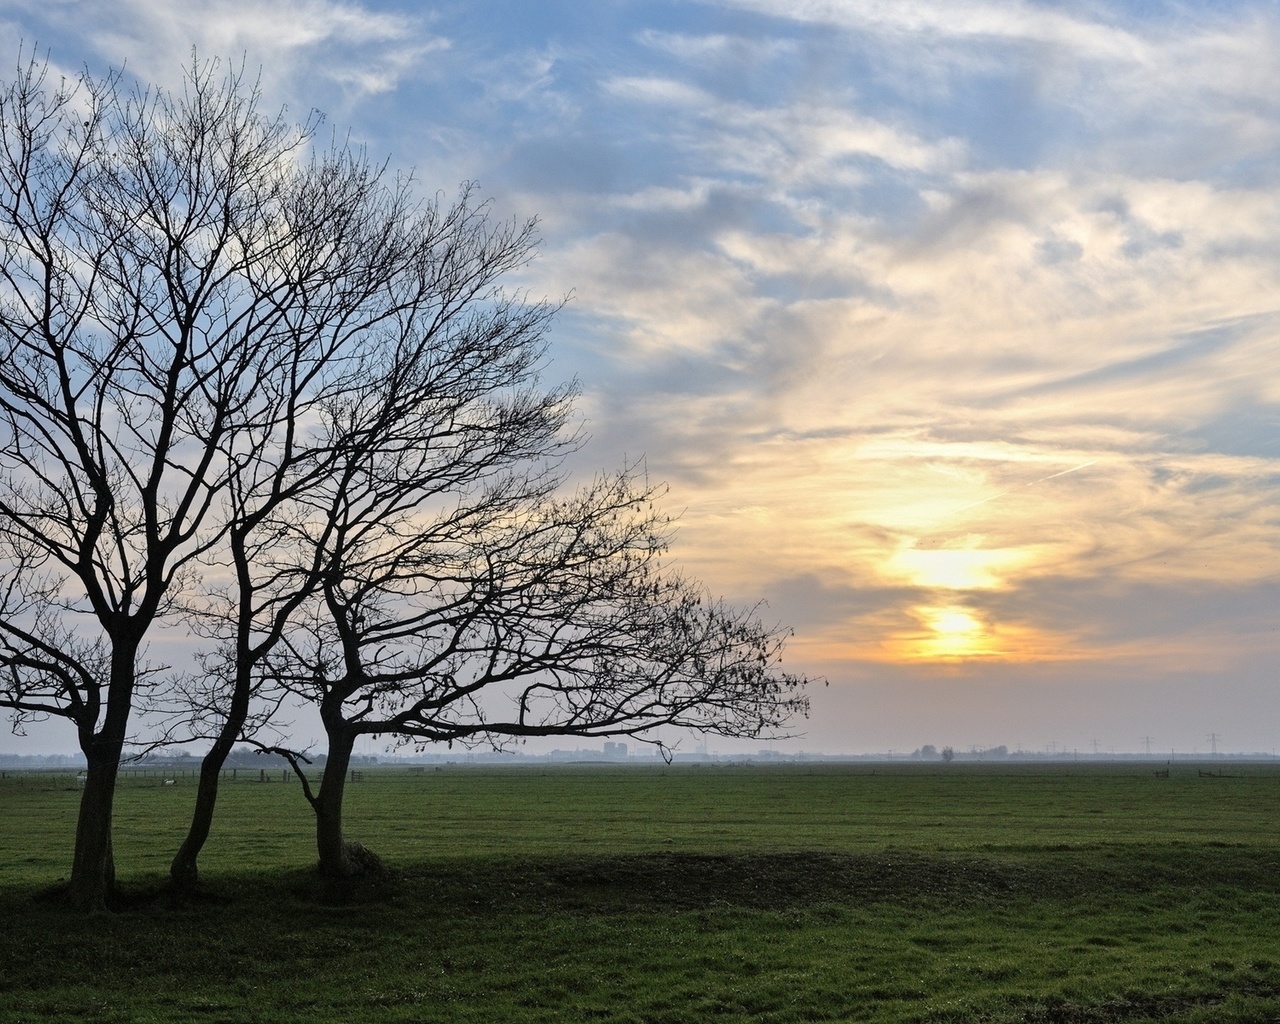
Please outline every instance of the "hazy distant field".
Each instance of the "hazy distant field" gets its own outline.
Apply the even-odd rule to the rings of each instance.
[[[435,1020],[1005,1021],[1274,1020],[1280,1016],[1280,769],[1270,765],[1214,765],[1229,777],[1200,777],[1200,766],[1174,764],[1168,780],[1143,765],[832,765],[467,768],[367,773],[348,790],[348,834],[380,852],[397,872],[388,881],[325,892],[314,880],[310,813],[296,783],[227,781],[216,830],[203,860],[208,895],[194,906],[174,907],[156,894],[185,825],[194,783],[164,786],[158,777],[126,781],[118,799],[115,857],[132,905],[93,927],[32,896],[66,874],[78,791],[72,775],[0,779],[0,915],[11,923],[0,938],[0,1021],[420,1021]]]

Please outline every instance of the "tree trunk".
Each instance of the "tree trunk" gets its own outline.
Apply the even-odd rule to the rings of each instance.
[[[342,807],[346,777],[355,740],[355,735],[342,730],[329,732],[327,759],[315,805],[319,867],[321,874],[328,878],[346,878],[357,873],[348,862],[342,830]]]
[[[329,748],[320,788],[314,803],[317,828],[317,845],[320,873],[328,880],[341,880],[369,874],[381,874],[384,866],[375,854],[360,844],[345,841],[342,830],[342,806],[346,780],[356,735],[354,731],[336,729],[329,732]]]
[[[101,729],[81,741],[87,760],[86,780],[80,805],[69,890],[71,904],[77,909],[89,912],[105,911],[115,882],[112,836],[114,794],[132,701],[137,643],[117,639],[113,646],[106,712]]]
[[[171,864],[170,877],[172,886],[178,891],[190,891],[198,883],[198,857],[210,833],[217,797],[221,771],[234,743],[241,733],[248,713],[250,688],[247,677],[247,669],[241,669],[240,674],[246,677],[237,679],[235,693],[225,721],[215,742],[202,761],[195,805],[188,833]]]
[[[100,912],[107,910],[107,900],[114,887],[114,863],[111,837],[114,793],[121,748],[110,751],[110,744],[96,741],[86,753],[88,765],[78,816],[73,863],[69,888],[71,903],[76,909],[89,912]]]
[[[176,890],[187,891],[194,889],[198,881],[198,857],[210,833],[216,803],[221,770],[239,728],[238,724],[224,745],[223,740],[228,734],[228,723],[211,749],[202,760],[195,805],[188,833],[171,864],[170,871],[171,884]]]

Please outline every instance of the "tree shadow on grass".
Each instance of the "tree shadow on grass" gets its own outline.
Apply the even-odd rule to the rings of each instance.
[[[1280,892],[1274,852],[1248,849],[1210,850],[1171,847],[1155,849],[1075,849],[1012,854],[894,851],[859,854],[807,852],[730,855],[671,852],[617,856],[445,860],[415,864],[339,881],[323,878],[313,868],[275,873],[210,876],[194,892],[177,892],[162,879],[132,881],[120,887],[110,908],[118,913],[178,911],[195,915],[253,904],[258,914],[291,908],[396,907],[433,917],[543,913],[596,914],[693,911],[720,908],[784,912],[828,905],[863,906],[880,903],[973,906],[1014,901],[1104,899],[1107,895],[1165,891],[1200,892],[1212,887],[1259,893]],[[36,904],[55,906],[65,886],[53,886],[30,895]]]
[[[405,866],[381,876],[325,882],[315,870],[207,876],[196,894],[175,902],[161,877],[124,884],[116,911],[86,932],[82,917],[27,892],[0,892],[0,916],[10,922],[0,942],[8,973],[0,970],[0,1017],[6,993],[57,991],[72,964],[108,993],[210,990],[217,998],[239,998],[246,985],[272,991],[315,974],[348,994],[375,979],[386,991],[423,991],[438,983],[481,992],[495,985],[527,985],[543,999],[541,970],[591,955],[616,935],[655,943],[655,967],[680,983],[689,953],[722,973],[738,962],[722,950],[720,933],[744,937],[797,933],[774,952],[786,970],[787,947],[848,928],[912,957],[925,939],[932,957],[954,957],[960,945],[983,941],[985,922],[1056,920],[1063,911],[1079,920],[1111,920],[1138,905],[1236,906],[1245,899],[1266,910],[1280,887],[1274,851],[1170,848],[1101,848],[1027,852],[829,854],[805,852],[729,856],[668,852],[626,856],[442,860]],[[1052,997],[1038,984],[973,982],[970,996],[949,1009],[918,1009],[921,1024],[980,1020],[992,1024],[1102,1024],[1144,1021],[1266,1020],[1280,1003],[1280,964],[1237,957],[1237,963],[1207,968],[1169,988]],[[665,960],[673,926],[680,937],[673,964]],[[304,1001],[316,998],[308,987],[294,996]],[[849,975],[846,984],[865,987],[865,980]],[[1074,940],[1058,943],[1069,958]]]

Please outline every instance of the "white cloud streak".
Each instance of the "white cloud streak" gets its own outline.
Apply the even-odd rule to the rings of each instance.
[[[127,69],[145,81],[175,84],[194,47],[202,58],[245,59],[250,68],[260,65],[264,85],[272,94],[305,90],[304,81],[328,80],[353,97],[391,91],[429,54],[448,47],[447,39],[429,34],[417,20],[398,14],[382,13],[361,4],[329,0],[120,0],[108,5],[72,0],[52,0],[48,4],[18,0],[9,15],[21,14],[36,34],[27,42],[51,45],[50,37],[71,34],[81,37],[100,59]]]

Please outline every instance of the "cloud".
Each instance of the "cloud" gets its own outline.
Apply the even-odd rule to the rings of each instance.
[[[1278,25],[1264,10],[1246,5],[1153,5],[1136,14],[1126,5],[1066,5],[1052,8],[1032,3],[915,2],[854,3],[832,0],[793,4],[767,0],[724,0],[722,6],[770,15],[781,25],[822,26],[838,33],[842,45],[869,58],[878,77],[897,92],[918,99],[926,111],[973,123],[976,102],[1003,104],[1001,120],[1029,138],[1053,124],[1060,134],[1045,137],[1058,159],[1104,162],[1116,169],[1142,170],[1189,177],[1268,152],[1277,142],[1277,111],[1280,107],[1280,61],[1276,59]],[[991,82],[1005,82],[1007,89],[981,91]]]
[[[678,551],[691,565],[738,593],[794,573],[837,564],[871,592],[950,587],[957,602],[994,589],[1012,593],[1042,573],[1076,578],[1256,582],[1273,576],[1277,466],[1259,438],[1236,440],[1258,454],[1237,455],[1208,449],[1197,424],[1231,422],[1243,395],[1264,410],[1280,373],[1272,314],[1248,311],[1275,291],[1276,261],[1246,241],[1265,232],[1266,205],[1243,217],[1250,195],[1143,180],[1074,181],[1055,172],[993,176],[961,172],[911,232],[896,232],[867,218],[846,218],[811,233],[766,232],[698,220],[712,186],[667,196],[693,231],[681,244],[644,229],[655,197],[629,203],[639,231],[579,241],[582,301],[618,323],[613,359],[631,371],[605,403],[630,439],[648,438],[651,466],[675,482],[678,502],[687,504]],[[1086,634],[1056,629],[1050,609],[1037,616],[1032,603],[1020,621],[1020,640],[1046,656],[1103,656]],[[893,637],[919,627],[917,609],[949,606],[923,594],[884,612],[876,628]],[[1044,236],[1076,239],[1077,258],[1045,266],[1036,246]],[[1133,246],[1132,239],[1176,234],[1180,244]],[[1000,201],[977,208],[965,197],[986,190]],[[804,296],[805,285],[820,281],[820,299]],[[845,624],[852,634],[868,626],[861,618]]]
[[[320,99],[314,95],[317,81],[328,81],[350,96],[364,96],[393,90],[427,55],[448,47],[446,39],[431,34],[420,19],[379,11],[363,4],[330,0],[124,0],[109,6],[61,0],[38,4],[25,0],[17,5],[24,23],[42,34],[33,42],[52,47],[67,35],[85,41],[102,60],[127,68],[145,82],[176,84],[194,46],[202,58],[244,59],[251,69],[260,64],[265,88],[273,95],[306,95],[301,79],[308,81],[313,105]]]
[[[908,170],[931,170],[957,164],[963,148],[954,138],[930,143],[896,126],[839,106],[808,101],[788,106],[762,109],[720,100],[704,90],[670,78],[629,78],[612,79],[604,84],[607,92],[630,103],[660,105],[683,111],[692,123],[678,127],[677,136],[697,141],[693,147],[723,172],[741,172],[781,185],[792,182],[810,185],[848,176],[841,166],[861,157]]]
[[[987,592],[1030,595],[1015,619],[1002,604],[985,612],[994,636],[1040,658],[1127,656],[1130,648],[1063,625],[1023,587],[1041,575],[1128,584],[1256,586],[1275,577],[1277,469],[1273,444],[1255,434],[1235,439],[1243,454],[1212,449],[1196,424],[1234,422],[1243,395],[1264,411],[1280,375],[1273,317],[1267,312],[1214,321],[1274,293],[1274,263],[1256,254],[1223,259],[1218,244],[1232,222],[1233,196],[1218,196],[1223,216],[1206,219],[1216,240],[1205,241],[1192,203],[1173,251],[1126,251],[1126,221],[1093,200],[1098,190],[1050,178],[1022,184],[1041,201],[1013,202],[965,231],[963,242],[877,239],[866,224],[811,237],[745,235],[731,248],[743,295],[762,294],[770,277],[797,266],[834,281],[844,276],[856,297],[740,305],[735,329],[767,351],[792,353],[810,373],[741,375],[734,400],[690,398],[690,389],[728,367],[721,350],[706,347],[707,369],[684,375],[682,388],[643,388],[655,429],[634,426],[631,434],[662,440],[654,460],[687,503],[678,553],[701,571],[742,593],[794,572],[834,565],[893,605],[810,633],[799,643],[871,658],[885,639],[919,633],[920,608],[977,608]],[[1033,244],[1039,217],[1083,219],[1081,259],[1050,271],[1038,265]],[[1210,630],[1178,641],[1178,658],[1198,643],[1202,661],[1220,637]],[[661,338],[677,325],[649,311],[630,309]],[[1140,194],[1145,184],[1108,182],[1105,190]],[[907,597],[902,587],[952,592]],[[865,280],[879,281],[884,294],[866,291]]]
[[[1113,56],[1132,52],[1133,48],[1126,35],[1061,12],[1022,2],[986,3],[972,0],[951,4],[938,3],[934,0],[875,0],[854,4],[846,0],[799,0],[783,4],[777,0],[736,0],[732,5],[775,15],[850,27],[866,27],[909,34],[961,39],[996,38],[1055,43]]]
[[[762,64],[772,62],[795,53],[796,46],[791,40],[720,33],[702,35],[646,29],[638,34],[637,38],[643,45],[674,55],[682,61],[699,64],[710,61],[727,63],[755,70]]]

